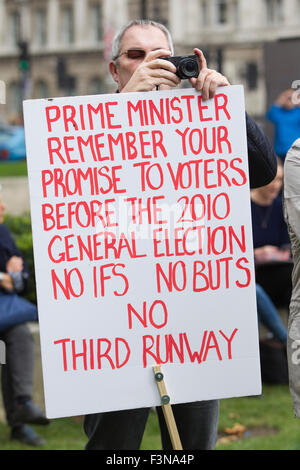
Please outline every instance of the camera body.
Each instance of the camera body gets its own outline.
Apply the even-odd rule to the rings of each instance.
[[[187,56],[181,56],[165,57],[161,57],[162,59],[167,60],[173,63],[176,67],[176,75],[182,79],[186,79],[194,77],[198,77],[199,71],[198,59],[196,55],[191,55]]]

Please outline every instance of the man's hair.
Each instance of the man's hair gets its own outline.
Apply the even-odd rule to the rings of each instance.
[[[116,61],[120,53],[121,47],[121,42],[125,32],[133,26],[153,26],[159,28],[165,35],[168,41],[168,42],[172,56],[174,54],[174,50],[173,41],[171,35],[169,31],[163,24],[156,22],[152,20],[145,19],[139,19],[141,20],[136,19],[131,21],[120,29],[115,36],[113,41],[112,48],[112,61]]]

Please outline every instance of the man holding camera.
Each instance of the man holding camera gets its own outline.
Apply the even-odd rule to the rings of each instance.
[[[170,89],[178,86],[181,81],[177,68],[172,61],[164,59],[173,56],[173,45],[169,31],[162,25],[149,20],[136,20],[125,26],[115,37],[112,49],[112,60],[109,65],[110,72],[118,87],[116,92],[123,93]],[[86,450],[128,450],[139,449],[149,412],[149,408],[137,409],[88,415],[85,417],[84,428],[89,439],[86,446]],[[219,400],[211,400],[198,402],[178,404],[172,407],[183,449],[196,450],[208,450],[214,448],[217,437],[219,406]],[[251,118],[246,114],[250,181],[251,186],[255,187],[268,184],[276,175],[276,158],[269,142]],[[205,57],[200,49],[194,48],[198,73],[194,73],[192,64],[187,70],[191,86],[201,93],[204,101],[213,97],[218,87],[230,85],[227,78],[216,71],[208,68]],[[158,407],[158,413],[163,449],[169,451],[172,447],[162,410]]]
[[[113,53],[113,58],[109,66],[111,75],[118,85],[118,92],[138,92],[155,90],[156,88],[163,89],[175,88],[179,85],[181,80],[176,74],[176,68],[174,64],[168,61],[162,59],[162,57],[170,57],[173,52],[173,47],[169,33],[158,27],[150,24],[142,26],[134,23],[132,26],[125,30],[120,41],[116,41],[119,45]],[[218,86],[224,86],[229,85],[227,78],[215,71],[207,68],[206,60],[201,50],[196,48],[194,51],[199,61],[200,69],[200,73],[197,78],[190,78],[191,83],[198,91],[202,91],[203,99],[207,99],[213,96]]]

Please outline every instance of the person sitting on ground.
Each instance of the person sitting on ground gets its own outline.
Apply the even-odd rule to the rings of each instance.
[[[256,283],[257,312],[259,321],[270,331],[276,340],[286,346],[287,340],[287,329],[284,324],[274,304],[269,296],[265,291],[260,285]]]
[[[38,436],[29,424],[39,424],[44,425],[49,423],[43,412],[32,400],[33,379],[34,371],[34,344],[32,336],[27,324],[23,322],[6,326],[3,320],[8,308],[18,307],[18,298],[30,311],[30,315],[37,317],[36,306],[15,294],[23,292],[28,278],[28,271],[22,255],[18,249],[8,229],[3,223],[3,218],[5,207],[0,194],[0,326],[0,340],[5,343],[6,359],[1,369],[1,381],[3,400],[7,422],[11,429],[11,438],[32,446],[40,446],[46,442]]]

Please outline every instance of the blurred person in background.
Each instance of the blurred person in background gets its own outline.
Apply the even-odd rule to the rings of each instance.
[[[269,109],[266,117],[274,126],[274,148],[277,155],[284,161],[287,152],[293,143],[300,136],[300,110],[299,105],[293,102],[293,95],[296,91],[292,89],[287,89],[279,95],[274,104]]]
[[[256,283],[257,310],[258,314],[258,318],[261,323],[267,328],[277,341],[281,342],[286,348],[287,338],[287,329],[284,324],[282,320],[276,307],[269,296],[263,288],[262,286]]]
[[[25,136],[23,118],[21,114],[15,114],[9,117],[8,125],[0,124],[0,160],[21,160],[26,158]]]
[[[40,446],[46,442],[38,436],[29,424],[49,424],[48,420],[40,409],[32,400],[34,369],[34,341],[28,326],[21,318],[14,318],[15,313],[20,311],[24,320],[37,320],[37,307],[19,296],[25,291],[28,278],[28,271],[22,255],[18,249],[8,229],[3,223],[3,218],[5,210],[5,206],[0,193],[0,339],[5,342],[6,352],[6,364],[2,365],[1,374],[1,381],[3,400],[7,422],[11,429],[11,438],[32,446]]]

